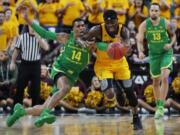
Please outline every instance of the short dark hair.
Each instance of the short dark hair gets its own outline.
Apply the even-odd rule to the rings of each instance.
[[[84,20],[80,18],[76,18],[73,22],[72,25],[74,28],[74,24],[77,22],[81,22],[81,21],[85,23],[85,21]]]
[[[151,3],[150,7],[153,5],[155,5],[159,7],[160,9],[160,7],[159,3],[157,3],[153,2],[155,3]]]
[[[103,17],[105,21],[108,20],[112,20],[117,19],[117,15],[116,11],[112,10],[106,10],[103,15]]]

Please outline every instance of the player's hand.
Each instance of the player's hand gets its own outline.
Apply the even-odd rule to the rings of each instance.
[[[172,45],[168,44],[167,43],[164,47],[165,50],[168,50],[172,48]]]
[[[143,52],[139,52],[138,57],[139,55],[139,59],[144,59],[145,57],[144,53]]]
[[[85,41],[79,38],[76,40],[76,43],[83,48],[88,48],[92,45],[96,43],[93,41]]]

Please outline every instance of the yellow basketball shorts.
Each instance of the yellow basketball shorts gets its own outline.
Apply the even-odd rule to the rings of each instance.
[[[96,61],[94,68],[95,73],[97,77],[101,80],[109,79],[122,80],[129,80],[131,76],[130,69],[129,71],[129,66],[125,58],[122,59],[117,61],[110,62]]]

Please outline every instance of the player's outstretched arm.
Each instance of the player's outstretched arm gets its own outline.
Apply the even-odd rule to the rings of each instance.
[[[144,40],[144,36],[146,29],[146,22],[145,21],[142,23],[141,24],[139,27],[137,37],[137,46],[140,60],[141,58],[142,60],[145,56],[143,52],[144,52],[143,42]]]
[[[56,40],[61,43],[64,44],[69,38],[69,34],[63,33],[56,33],[49,31],[45,29],[39,25],[34,21],[31,21],[28,17],[27,11],[24,11],[23,14],[23,16],[27,23],[31,26],[34,31],[38,33],[41,37],[47,39]]]
[[[26,22],[31,26],[34,31],[38,33],[41,37],[47,39],[56,40],[57,38],[57,34],[53,32],[47,31],[47,30],[40,26],[36,23],[34,22],[36,21],[32,21],[28,18],[27,7],[23,13],[23,17]]]

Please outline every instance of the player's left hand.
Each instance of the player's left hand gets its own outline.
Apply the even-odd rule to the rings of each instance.
[[[88,48],[94,44],[94,41],[83,41],[83,40],[79,38],[79,39],[76,40],[76,41],[78,44],[79,45],[83,48]]]
[[[172,45],[168,44],[167,43],[164,47],[165,50],[168,50],[172,48]]]

